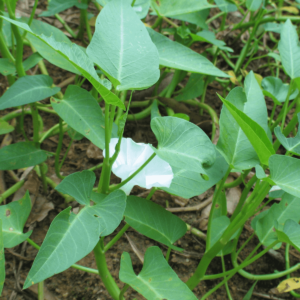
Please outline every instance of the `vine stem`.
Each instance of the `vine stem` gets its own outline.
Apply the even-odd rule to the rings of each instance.
[[[290,84],[287,96],[286,97],[285,102],[283,108],[283,114],[281,126],[281,131],[283,131],[285,123],[285,121],[288,110],[289,97],[290,97],[293,87],[294,80],[292,79],[290,83]]]
[[[94,253],[97,266],[99,272],[99,276],[100,276],[107,290],[111,296],[114,300],[125,300],[123,297],[119,298],[120,292],[120,290],[109,271],[107,265],[105,256],[103,241],[101,238],[100,240],[97,244],[94,249]]]

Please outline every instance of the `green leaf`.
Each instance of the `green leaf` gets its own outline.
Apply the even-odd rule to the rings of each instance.
[[[16,70],[14,63],[9,59],[7,58],[0,58],[0,73],[5,76],[13,74],[15,74]]]
[[[100,233],[104,229],[100,227],[99,218],[94,216],[94,209],[90,206],[86,206],[76,215],[70,211],[72,207],[68,207],[57,215],[52,222],[41,247],[35,259],[31,269],[27,277],[23,288],[25,289],[34,284],[44,280],[67,269],[73,264],[81,259],[91,252],[99,240]]]
[[[289,87],[289,85],[282,82],[280,78],[269,76],[270,77],[266,77],[262,80],[261,85],[263,89],[263,94],[271,98],[278,105],[282,105],[285,101],[288,93]],[[289,101],[295,99],[299,92],[297,88],[295,87],[289,97]]]
[[[77,0],[51,0],[47,8],[47,11],[42,12],[39,16],[43,16],[44,17],[48,16],[52,16],[61,12],[73,6],[79,7],[77,8],[81,9],[87,9],[88,7],[89,6],[85,3],[82,3]]]
[[[99,194],[92,191],[91,198],[96,204],[93,208],[96,215],[101,216],[99,220],[101,228],[104,228],[101,233],[101,236],[106,236],[112,233],[119,225],[122,221],[126,206],[126,201],[127,197],[125,193],[121,190],[117,190],[107,195]]]
[[[283,230],[282,230],[275,228],[276,231],[278,236],[279,241],[282,242],[292,245],[293,247],[299,251],[300,251],[300,237],[299,233],[300,229],[300,225],[296,222],[293,220],[287,220],[284,226]]]
[[[239,119],[237,120],[225,103],[222,109],[220,119],[220,137],[217,144],[217,147],[224,156],[228,163],[230,165],[237,170],[244,170],[252,168],[257,164],[259,164],[259,159],[255,148],[247,134],[253,129],[259,126],[262,126],[258,129],[264,131],[264,136],[268,139],[266,134],[268,127],[267,110],[263,94],[252,71],[245,79],[245,91],[240,87],[234,88],[228,95],[226,99],[226,103],[229,103]],[[250,128],[243,116],[245,114],[251,124],[255,123],[255,127]],[[255,145],[258,146],[255,136],[255,133],[251,133],[252,139],[255,139]],[[243,131],[245,126],[248,128],[246,133]],[[272,147],[270,141],[262,141],[267,143]],[[239,123],[243,120],[243,126]]]
[[[281,155],[272,155],[269,160],[269,167],[271,174],[271,179],[281,188],[288,193],[298,197],[300,192],[300,159]]]
[[[244,297],[243,300],[251,300],[252,295],[255,287],[258,281],[256,281],[251,287],[247,293]]]
[[[263,26],[263,27],[265,31],[270,31],[272,32],[279,33],[280,35],[283,25],[282,23],[277,23],[269,22],[261,25]]]
[[[201,96],[203,92],[204,86],[204,81],[203,76],[202,74],[192,73],[186,85],[181,91],[175,98],[178,101],[186,100],[195,98]]]
[[[155,135],[158,141],[158,148],[153,148],[154,152],[162,159],[169,163],[173,167],[181,168],[187,170],[198,172],[213,165],[216,157],[216,152],[214,146],[206,134],[196,125],[185,120],[174,117],[158,117],[151,120],[151,128]]]
[[[31,55],[24,61],[23,62],[24,71],[26,71],[32,68],[38,64],[38,62],[39,62],[44,58],[38,53],[36,52]]]
[[[47,159],[47,155],[45,151],[37,148],[33,142],[21,142],[9,145],[0,149],[0,170],[12,170],[34,166],[41,163]]]
[[[264,246],[268,246],[278,239],[277,234],[274,230],[275,221],[277,221],[277,229],[282,230],[287,219],[291,219],[297,222],[300,222],[300,198],[294,196],[287,193],[285,193],[282,198],[281,202],[272,205],[270,209],[264,211],[258,215],[252,220],[251,225],[254,230],[260,241]],[[281,245],[277,244],[273,249],[279,249]]]
[[[96,180],[96,175],[91,171],[85,170],[83,171],[74,173],[68,176],[61,181],[55,188],[58,191],[64,194],[67,194],[71,196],[78,202],[83,205],[89,205],[91,197],[92,190]]]
[[[160,188],[171,194],[174,194],[184,198],[190,198],[201,194],[213,186],[222,179],[228,169],[228,164],[220,153],[216,150],[216,160],[214,164],[210,168],[206,169],[198,170],[198,172],[195,172],[179,168],[173,167],[172,168],[174,175],[172,182],[169,188],[164,187]],[[201,174],[205,174],[210,179],[206,180],[202,178]]]
[[[175,15],[191,13],[202,10],[210,8],[215,7],[214,5],[210,5],[206,0],[197,1],[199,0],[187,0],[183,1],[179,0],[175,0],[171,1],[167,0],[151,0],[151,5],[154,11],[156,11],[159,15],[170,16],[175,16]]]
[[[216,68],[208,59],[187,47],[179,43],[173,41],[161,34],[157,32],[150,28],[147,28],[149,34],[153,42],[157,48],[159,53],[159,64],[168,67],[176,69],[184,70],[190,72],[198,73],[216,76],[223,77],[230,77],[230,76]]]
[[[25,24],[0,16],[2,18],[23,29],[29,33],[28,37],[31,35],[37,38],[41,43],[40,47],[37,48],[37,51],[51,63],[63,69],[65,69],[71,72],[85,76],[91,83],[104,99],[107,103],[115,105],[125,109],[123,102],[114,94],[109,90],[110,87],[107,81],[104,81],[99,78],[92,62],[80,47],[74,43],[68,44],[61,42],[56,41],[53,36],[48,37],[43,34],[41,35],[36,34],[31,30],[27,24]],[[47,50],[49,53],[46,58],[42,52]]]
[[[146,17],[147,16],[150,5],[150,0],[136,0],[133,7],[132,7],[133,9],[140,19],[142,19]],[[104,7],[107,3],[111,2],[111,0],[96,0],[100,5]],[[129,3],[131,3],[134,1],[128,0]]]
[[[225,0],[215,0],[215,2],[220,10],[227,13],[229,12],[233,12],[237,10],[237,6],[233,3],[231,1]]]
[[[214,45],[218,47],[219,49],[230,52],[233,52],[233,49],[229,47],[227,47],[225,42],[221,40],[216,39],[215,34],[212,32],[208,30],[203,30],[195,34],[191,34],[191,36],[193,39],[193,41],[197,41],[206,42]]]
[[[286,150],[296,155],[300,155],[300,113],[298,113],[297,116],[299,122],[297,134],[296,133],[295,137],[288,138],[282,133],[280,128],[279,126],[275,128],[274,132],[279,141]]]
[[[31,210],[31,200],[29,196],[29,192],[27,191],[24,196],[24,197],[17,201],[10,202],[9,204],[0,206],[0,218],[2,221],[2,229],[4,248],[11,248],[21,243],[25,240],[31,235],[32,231],[29,231],[23,234],[23,228]]]
[[[90,93],[83,89],[77,86],[69,85],[66,91],[62,100],[56,98],[51,100],[51,104],[53,108],[58,114],[67,124],[90,140],[93,144],[102,149],[104,149],[105,145],[105,120],[101,109],[99,105],[95,99]],[[117,137],[117,127],[114,123],[112,137]]]
[[[249,140],[256,152],[258,156],[261,163],[268,166],[268,161],[270,156],[274,154],[275,152],[269,139],[265,131],[258,123],[254,121],[244,113],[240,110],[236,108],[233,104],[223,98],[219,95],[218,95],[221,100],[234,118],[245,134]],[[252,168],[246,165],[241,167],[246,169]],[[251,165],[254,163],[254,159],[253,161],[247,165]],[[240,165],[245,162],[241,161]],[[224,151],[224,148],[221,149]]]
[[[69,126],[68,130],[67,131],[67,132],[69,136],[72,140],[80,140],[85,136],[73,129],[73,128]]]
[[[210,10],[211,9],[203,9],[205,10],[197,11],[192,13],[188,13],[175,15],[172,16],[173,19],[177,19],[180,20],[194,24],[203,29],[208,29],[208,25],[205,22],[209,14]]]
[[[143,89],[153,85],[159,78],[159,58],[157,50],[150,38],[145,27],[136,14],[128,1],[120,0],[117,0],[108,2],[97,17],[95,32],[91,41],[87,49],[87,54],[92,61],[99,66],[107,74],[117,90]]]
[[[49,97],[55,94],[60,91],[60,87],[51,87],[53,83],[53,79],[49,76],[45,75],[36,75],[32,76],[25,76],[18,79],[3,95],[0,99],[0,110],[8,108],[27,104],[39,101]]]
[[[278,44],[278,49],[280,53],[282,64],[286,72],[292,79],[300,77],[300,49],[298,35],[295,27],[291,23],[290,19],[287,19],[283,26],[281,31],[280,40]]]
[[[8,123],[7,122],[0,119],[0,135],[8,133],[14,130],[14,127],[12,126]]]
[[[4,247],[3,237],[2,228],[2,221],[0,218],[0,296],[1,296],[5,279],[5,274],[6,276],[5,269],[5,264]]]
[[[250,11],[254,11],[258,10],[262,3],[262,0],[246,0],[246,6]]]
[[[166,299],[179,300],[196,300],[197,298],[187,286],[187,285],[180,280],[177,275],[172,269],[162,254],[161,250],[157,247],[149,247],[145,254],[143,269],[137,276],[134,271],[129,253],[123,252],[121,259],[121,263],[119,276],[120,280],[130,285],[134,289],[144,296],[148,300]]]
[[[166,210],[160,206],[146,199],[140,198],[133,196],[129,196],[127,199],[127,203],[125,213],[125,221],[132,227],[139,232],[148,237],[166,245],[174,249],[180,249],[172,244],[182,237],[186,232],[187,228],[184,222],[179,218]]]
[[[211,231],[211,247],[220,239],[222,235],[229,225],[230,223],[230,219],[226,216],[224,215],[213,219]],[[218,254],[217,256],[226,255],[231,253],[234,247],[233,243],[233,239],[238,235],[237,231],[231,238],[225,246]],[[208,249],[205,250],[208,251]]]

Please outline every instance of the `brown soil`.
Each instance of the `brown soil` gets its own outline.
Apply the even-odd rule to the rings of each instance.
[[[111,298],[105,288],[99,276],[71,268],[46,280],[45,285],[45,299],[49,300],[60,299],[102,300]],[[37,299],[37,287],[25,290],[21,289],[37,251],[30,245],[23,244],[5,251],[6,281],[1,299]],[[182,280],[186,281],[195,270],[205,249],[205,242],[188,233],[175,244],[185,249],[183,253],[171,253],[170,265]],[[63,175],[86,169],[102,162],[102,153],[94,149],[89,141],[85,138],[74,142],[62,169]],[[44,208],[36,212],[39,216],[43,215],[44,219],[40,221],[34,221],[30,226],[34,229],[30,238],[40,246],[54,217],[67,206],[62,197],[56,192],[48,187],[48,193],[44,195],[39,181],[34,197],[43,196],[46,203],[53,203],[53,209],[49,211]],[[132,249],[127,238],[123,236],[107,253],[107,264],[113,276],[120,287],[124,285],[118,278],[121,254],[124,250],[130,253],[136,274],[141,270],[142,264]],[[140,121],[128,122],[125,131],[125,137],[131,137],[134,141],[155,144],[156,140],[149,126],[150,118]],[[268,254],[246,269],[249,272],[256,274],[266,274],[286,269],[284,263]],[[229,286],[233,299],[242,299],[253,283],[237,274],[229,282]],[[164,246],[149,239],[130,228],[127,235],[143,255],[149,246],[156,245],[166,252]],[[252,299],[263,299],[263,295],[268,296],[268,291],[278,285],[280,280],[259,281],[254,289],[260,296],[252,296]],[[220,113],[221,103],[216,95],[216,90],[220,87],[214,82],[208,87],[206,102]],[[72,75],[53,66],[46,62],[47,69],[57,85]],[[161,206],[166,207],[166,200],[170,202],[170,207],[179,207],[168,193],[156,192],[152,199]],[[199,299],[208,291],[223,279],[201,282],[194,291]],[[198,229],[201,212],[178,213],[183,220]],[[59,120],[56,116],[41,112],[44,123],[44,131],[56,124]],[[222,272],[221,262],[220,258],[214,258],[208,269],[207,274],[214,274]],[[52,152],[56,151],[58,139],[56,136],[47,140],[42,144],[42,148]],[[92,268],[97,268],[92,252],[88,255],[77,263]],[[241,254],[239,258],[244,259],[254,248],[259,240],[254,237]],[[224,286],[207,299],[216,300],[228,299]],[[212,193],[212,189],[204,195],[190,199],[188,205],[195,205],[206,199]],[[48,159],[47,163],[49,167],[47,175],[56,180],[53,157]],[[240,238],[239,245],[246,241],[252,232],[249,226],[246,226]],[[25,116],[25,130],[29,137],[32,133],[31,116]],[[126,299],[145,299],[130,288],[125,295]],[[14,142],[22,141],[23,137],[20,132],[17,130],[11,133]],[[15,183],[5,171],[4,178],[7,189]],[[7,86],[6,80],[3,76],[0,81],[0,91],[2,96]],[[65,134],[61,158],[65,152],[70,140],[67,134]],[[230,256],[225,256],[226,270],[232,269]],[[135,187],[131,194],[139,195],[146,190]],[[291,257],[291,266],[298,262],[299,257],[294,253]],[[277,296],[282,299],[293,299],[288,293]],[[124,224],[122,223],[113,235],[105,238],[106,244]],[[73,25],[78,16],[78,10],[75,9]],[[199,112],[195,107],[189,107],[192,112]],[[119,178],[113,177],[112,182],[118,182]],[[71,14],[72,8],[65,13],[66,16]],[[300,271],[291,275],[300,277]],[[208,120],[208,116],[204,115],[202,121]],[[279,252],[284,257],[284,251],[280,248]],[[99,170],[95,172],[98,179],[100,174]],[[7,202],[11,201],[13,197],[8,197]],[[2,116],[10,110],[1,112]],[[75,203],[70,203],[74,207],[78,205]],[[4,136],[0,136],[0,144],[1,142]],[[90,88],[87,83],[84,88]],[[31,52],[26,48],[26,53]],[[137,112],[138,108],[132,111]],[[47,17],[47,21],[52,19]]]

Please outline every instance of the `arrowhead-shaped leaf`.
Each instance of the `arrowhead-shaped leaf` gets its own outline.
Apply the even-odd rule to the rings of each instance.
[[[112,233],[119,225],[123,218],[124,213],[126,206],[126,201],[127,197],[125,193],[121,190],[117,190],[107,195],[105,195],[92,192],[91,199],[97,204],[93,208],[97,216],[100,216],[99,220],[101,228],[106,228],[101,232],[101,236],[106,236]]]
[[[45,75],[35,75],[33,76],[25,76],[18,79],[4,94],[0,99],[0,111],[7,108],[14,107],[31,103],[42,100],[51,96],[55,94],[61,90],[57,87],[51,87],[53,83],[53,79],[49,76]]]
[[[95,214],[92,206],[86,206],[76,215],[70,211],[72,207],[69,207],[58,214],[52,222],[42,245],[35,259],[31,269],[27,277],[24,286],[24,290],[30,286],[65,270],[92,251],[99,240],[99,236],[104,228],[100,227],[99,218],[94,216]]]
[[[9,204],[0,206],[0,218],[2,221],[2,229],[4,248],[11,248],[21,243],[25,240],[30,236],[32,231],[26,232],[28,233],[23,233],[23,228],[31,210],[31,200],[27,191],[23,198],[17,201],[10,202]]]
[[[187,230],[186,224],[179,218],[166,210],[160,206],[146,199],[140,198],[133,196],[129,196],[127,199],[127,203],[125,213],[125,221],[132,227],[139,232],[148,237],[164,244],[174,249],[179,249],[173,245],[173,243],[183,236]]]
[[[53,36],[48,37],[44,35],[39,35],[34,33],[27,24],[12,20],[12,19],[1,16],[4,19],[28,32],[31,35],[39,39],[42,43],[42,48],[47,48],[52,50],[51,55],[47,55],[47,59],[51,63],[57,66],[77,74],[81,74],[87,78],[104,99],[107,103],[115,105],[125,109],[123,102],[114,94],[109,90],[109,84],[105,81],[101,80],[97,74],[93,64],[89,58],[79,46],[74,43],[70,44],[59,42],[55,40]]]
[[[47,155],[45,151],[37,148],[33,142],[22,142],[9,145],[0,149],[0,170],[12,170],[29,167],[30,166],[34,166],[41,163],[47,159]]]
[[[183,45],[179,43],[173,41],[161,34],[157,32],[150,28],[147,28],[149,34],[153,42],[157,48],[159,53],[159,64],[168,67],[176,69],[183,70],[190,72],[222,77],[231,77],[217,68],[206,58],[198,53]]]
[[[294,220],[287,220],[284,226],[283,230],[282,230],[275,228],[276,231],[278,236],[279,241],[282,242],[286,243],[291,245],[299,251],[300,251],[300,236],[299,234],[300,230],[300,226],[297,221],[296,223]]]
[[[158,148],[153,148],[154,152],[161,158],[169,163],[171,166],[200,173],[202,169],[212,166],[216,158],[216,152],[214,146],[206,134],[196,125],[185,120],[174,117],[157,117],[151,120],[151,128],[155,135],[158,141]]]
[[[90,59],[99,66],[110,78],[117,90],[142,89],[153,85],[159,78],[159,58],[157,50],[150,38],[145,27],[136,14],[127,0],[116,0],[108,2],[98,16],[96,22],[96,29],[90,44],[87,48],[87,53]]]
[[[199,195],[203,193],[214,185],[222,179],[228,169],[228,164],[220,153],[216,151],[217,154],[215,163],[211,167],[207,169],[198,170],[198,172],[195,172],[184,169],[173,167],[172,168],[174,175],[172,182],[169,188],[162,187],[162,189],[169,193],[177,195],[184,198],[190,198]],[[209,178],[206,181],[200,174],[204,174]]]
[[[130,285],[134,289],[144,296],[148,300],[166,299],[179,300],[196,300],[197,298],[187,286],[187,285],[180,280],[177,275],[172,269],[164,257],[161,251],[158,247],[149,247],[145,253],[144,264],[143,268],[139,275],[136,275],[134,271],[129,253],[125,252],[122,254],[120,271],[119,276],[120,280]]]

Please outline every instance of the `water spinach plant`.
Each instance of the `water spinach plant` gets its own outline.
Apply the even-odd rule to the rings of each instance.
[[[227,14],[237,9],[258,19],[257,23],[237,23],[236,28],[253,29],[234,65],[229,58],[232,51],[224,42],[217,40],[204,21],[213,5],[205,1],[132,1],[124,0],[98,1],[93,4],[102,10],[95,20],[95,30],[93,35],[87,14],[88,1],[50,1],[48,8],[42,15],[59,17],[58,13],[74,5],[81,10],[81,21],[77,36],[65,23],[65,28],[73,38],[83,39],[85,29],[89,42],[86,48],[71,42],[63,32],[34,18],[37,0],[29,18],[15,18],[16,1],[0,0],[1,19],[0,24],[0,72],[6,76],[10,86],[0,98],[0,108],[4,113],[0,120],[0,134],[4,135],[14,130],[10,121],[17,117],[25,140],[0,148],[0,171],[23,169],[25,174],[34,169],[41,179],[45,194],[52,186],[67,202],[76,201],[80,204],[80,212],[74,213],[71,206],[61,211],[53,220],[41,247],[30,239],[31,231],[22,232],[31,210],[31,200],[28,190],[21,199],[0,205],[0,291],[5,280],[5,266],[4,249],[14,247],[25,241],[39,249],[23,288],[39,283],[39,299],[43,299],[43,280],[72,267],[99,275],[113,300],[124,299],[129,286],[148,299],[197,299],[193,291],[202,280],[224,279],[200,298],[206,299],[221,286],[225,285],[228,296],[232,300],[227,283],[236,272],[250,280],[270,280],[287,276],[300,268],[300,264],[289,266],[288,252],[290,245],[299,251],[300,191],[300,135],[294,131],[299,120],[300,56],[298,34],[291,20],[299,22],[299,18],[282,16],[282,2],[272,11],[266,1],[246,1],[246,12],[237,4],[225,1],[215,1],[222,13],[212,18],[222,17],[221,31],[224,29]],[[188,199],[201,194],[215,186],[206,234],[188,225],[178,217],[150,200],[157,189]],[[125,252],[121,256],[119,278],[124,284],[118,287],[106,263],[106,253],[122,236],[129,227],[167,247],[166,257],[158,246],[149,247],[145,254],[143,267],[138,276],[134,271],[129,253]],[[65,176],[60,173],[66,154],[61,162],[60,155],[64,133],[68,131],[71,141],[85,137],[103,151],[103,164]],[[181,281],[168,262],[172,250],[183,251],[174,244],[189,231],[206,241],[206,251],[188,281]],[[259,29],[265,32],[279,31],[278,54],[270,50],[269,57],[275,58],[276,62],[271,70],[277,74],[262,79],[252,71],[245,71],[259,49],[262,36]],[[286,248],[287,266],[285,271],[262,275],[251,274],[243,269],[272,249],[279,249],[283,242]],[[150,126],[157,140],[157,146],[139,143],[123,136],[126,122],[151,115]],[[201,128],[189,121],[188,114],[178,113],[171,106],[173,94],[176,102],[196,106],[208,112],[213,121],[211,139]],[[76,74],[75,85],[70,85],[62,93],[47,73],[43,59],[60,68]],[[225,89],[219,97],[223,105],[219,121],[213,109],[204,102],[208,84],[216,79]],[[238,256],[255,234],[240,246],[239,240],[244,224],[251,218],[252,227],[259,240],[257,247],[239,264]],[[231,254],[233,268],[218,274],[207,275],[206,272],[213,258]],[[243,184],[244,188],[235,211],[228,217],[225,190]],[[155,84],[153,98],[142,103],[131,102],[133,91],[149,88]],[[213,62],[187,47],[198,41],[212,44],[206,54],[213,56]],[[58,115],[60,122],[45,132],[40,112]],[[54,156],[56,174],[62,181],[56,185],[47,175],[46,160]],[[53,135],[60,135],[56,154],[43,150],[43,142]],[[75,264],[92,251],[93,250],[98,270]],[[24,185],[25,176],[0,195],[1,203]],[[135,185],[151,190],[146,199],[129,194]],[[28,136],[23,127],[25,114],[31,115],[33,126],[32,136]],[[158,15],[152,29],[142,23],[151,6],[151,14]],[[215,66],[220,54],[231,68],[227,74]],[[167,73],[174,73],[171,82],[164,90],[158,92],[159,85]],[[23,61],[24,44],[29,45],[34,52],[28,59]],[[38,64],[41,71],[39,75],[27,75],[26,71]],[[240,176],[230,184],[225,182],[231,172],[240,172]],[[172,25],[165,31],[175,37],[174,41],[162,33],[162,22]],[[267,109],[265,95],[274,101],[270,118]],[[133,117],[129,112],[133,106],[147,107]],[[125,224],[106,244],[105,239],[117,229],[123,219]],[[111,185],[111,173],[122,179],[119,184]],[[175,90],[187,75],[190,79],[183,89]],[[275,198],[282,198],[279,203],[263,210]],[[90,91],[81,87],[84,80],[90,81]],[[159,109],[163,105],[168,116],[162,116]],[[256,172],[246,183],[246,178],[252,169]],[[287,83],[283,83],[279,75],[285,73]],[[100,179],[93,172],[101,167]],[[292,118],[286,123],[288,112],[293,112]],[[276,154],[280,146],[287,151]],[[182,26],[177,25],[173,20],[182,20]],[[275,119],[276,107],[282,108]],[[266,23],[263,17],[273,13]],[[202,101],[190,100],[202,95]],[[50,102],[40,102],[50,96]],[[276,28],[274,21],[282,21]],[[231,89],[234,82],[240,85]],[[257,28],[264,23],[266,28]],[[286,137],[293,131],[293,137]]]

